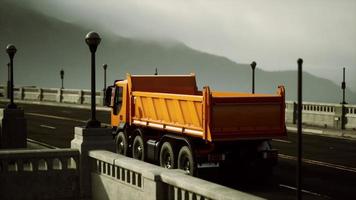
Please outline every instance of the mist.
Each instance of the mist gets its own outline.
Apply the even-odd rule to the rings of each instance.
[[[327,0],[301,1],[289,1],[281,0],[265,1],[253,0],[248,2],[240,0],[232,1],[228,0],[218,1],[188,0],[180,1],[166,0],[148,1],[126,0],[112,0],[98,1],[92,0],[62,1],[57,0],[47,1],[31,1],[33,7],[48,15],[58,18],[65,21],[95,28],[101,31],[109,31],[124,37],[151,39],[159,41],[181,41],[193,48],[214,54],[224,56],[238,63],[249,63],[254,60],[258,63],[257,67],[267,70],[285,70],[296,69],[296,61],[300,56],[305,60],[304,69],[309,72],[318,76],[328,78],[337,83],[342,81],[342,67],[346,67],[348,84],[355,92],[356,82],[352,76],[356,71],[356,1],[343,0],[339,1]]]

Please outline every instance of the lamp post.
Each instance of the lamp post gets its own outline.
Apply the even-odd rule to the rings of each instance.
[[[61,89],[64,89],[63,78],[64,80],[64,71],[62,68],[60,71],[61,85]]]
[[[298,64],[298,103],[297,108],[298,112],[297,121],[297,128],[298,140],[297,169],[296,179],[297,179],[296,183],[297,189],[297,198],[298,200],[302,199],[302,188],[301,190],[302,184],[302,67],[303,61],[300,57],[297,62]]]
[[[106,76],[107,64],[105,64],[103,65],[104,73],[104,81],[103,96],[103,104],[105,107],[106,92]]]
[[[341,129],[344,130],[345,128],[346,118],[345,114],[346,116],[345,104],[347,104],[347,102],[345,100],[345,92],[346,88],[345,75],[345,66],[343,69],[343,80],[341,84],[341,88],[343,92],[342,105],[342,109],[341,124]]]
[[[7,95],[6,93],[8,100],[10,97],[10,89],[11,91],[10,87],[11,89],[10,83],[11,85],[10,78],[11,80],[10,76],[11,78],[10,72],[11,70],[10,63],[7,63],[8,70],[8,74],[7,87]]]
[[[14,102],[14,94],[13,89],[14,85],[13,68],[13,60],[14,56],[17,51],[16,47],[12,44],[8,44],[6,48],[6,51],[9,56],[10,60],[10,102],[7,106],[6,108],[10,109],[14,109],[17,108],[16,104]]]
[[[256,93],[255,92],[255,74],[256,62],[254,61],[249,65],[251,65],[252,71],[252,94]]]
[[[101,39],[98,33],[92,31],[87,34],[85,38],[85,41],[89,47],[91,54],[91,118],[87,123],[86,127],[89,128],[98,128],[100,127],[100,123],[96,118],[96,95],[95,82],[96,84],[95,77],[95,53],[97,49],[97,46],[101,43]]]
[[[104,73],[104,86],[103,90],[105,93],[106,87],[106,78],[107,78],[106,74],[107,66],[108,68],[107,64],[105,64],[103,65]]]
[[[341,84],[341,88],[343,92],[342,104],[347,104],[345,100],[345,92],[346,88],[345,75],[345,66],[343,69],[343,80]]]

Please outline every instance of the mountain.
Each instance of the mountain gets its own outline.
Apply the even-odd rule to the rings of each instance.
[[[16,3],[5,0],[0,0],[0,46],[4,49],[0,55],[0,84],[5,84],[7,71],[5,66],[9,59],[5,52],[5,48],[8,43],[12,43],[17,47],[18,51],[15,56],[14,63],[15,85],[33,85],[41,87],[60,87],[60,79],[59,70],[64,69],[65,73],[64,84],[65,88],[90,88],[90,54],[89,49],[84,40],[86,33],[97,27],[85,27],[62,21],[53,17],[47,16],[31,9],[26,2]],[[192,72],[196,73],[199,88],[207,84],[214,90],[237,91],[251,92],[251,69],[249,65],[236,63],[224,57],[205,53],[191,48],[182,43],[174,41],[159,41],[121,37],[109,32],[97,30],[102,38],[96,54],[97,58],[97,88],[103,88],[103,73],[102,64],[108,64],[108,82],[118,79],[124,78],[126,73],[137,74],[153,74],[157,66],[159,74],[188,74]],[[297,71],[280,71],[276,72],[266,71],[256,68],[256,92],[263,93],[274,93],[278,85],[285,85],[288,100],[296,100]],[[303,76],[304,89],[302,98],[306,101],[331,102],[341,102],[341,87],[326,79],[317,77],[305,72]],[[356,103],[356,94],[347,89],[347,100],[351,103]]]

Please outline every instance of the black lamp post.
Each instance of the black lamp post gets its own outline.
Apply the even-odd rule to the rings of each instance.
[[[343,98],[341,104],[342,104],[342,108],[341,125],[341,129],[343,130],[345,129],[346,119],[346,111],[345,104],[347,104],[347,102],[345,100],[345,92],[346,88],[345,75],[345,66],[343,69],[343,80],[341,86],[341,88],[343,92]]]
[[[256,62],[254,61],[249,65],[251,65],[252,71],[252,94],[256,93],[255,92],[255,74]]]
[[[63,78],[64,80],[64,70],[63,69],[61,70],[60,71],[61,85],[61,89],[64,89]]]
[[[298,64],[298,103],[297,108],[298,112],[297,121],[297,127],[298,141],[298,145],[297,164],[296,182],[297,190],[297,198],[298,200],[302,199],[302,151],[302,123],[302,67],[303,61],[300,57],[297,62]]]
[[[96,118],[96,95],[95,82],[96,84],[95,77],[95,53],[97,49],[97,46],[101,43],[101,39],[98,33],[94,32],[90,32],[85,36],[85,41],[89,47],[89,48],[91,52],[91,118],[87,123],[86,127],[89,128],[98,128],[100,127],[100,123]]]
[[[345,75],[345,66],[343,69],[343,80],[341,86],[341,88],[343,92],[343,97],[342,104],[347,104],[345,100],[345,92],[346,88]]]
[[[9,56],[10,60],[10,102],[7,106],[7,108],[12,109],[18,108],[14,102],[14,88],[13,65],[13,60],[14,56],[17,51],[16,47],[12,44],[8,44],[6,48],[6,51]]]
[[[105,93],[106,87],[106,78],[107,78],[106,74],[107,66],[108,68],[107,64],[105,64],[103,65],[104,73],[104,86],[103,90]]]
[[[10,94],[11,86],[10,87],[11,83],[10,81],[11,77],[10,72],[11,70],[10,63],[7,63],[8,69],[8,74],[7,89],[7,98],[9,99],[10,98]]]

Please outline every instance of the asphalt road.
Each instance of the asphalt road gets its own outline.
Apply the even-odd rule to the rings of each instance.
[[[356,140],[326,137],[322,136],[303,134],[303,153],[304,157],[303,168],[303,199],[356,199]],[[288,137],[282,140],[273,140],[273,147],[279,149],[279,163],[275,170],[274,175],[264,180],[254,178],[253,175],[240,175],[229,172],[222,172],[217,169],[207,169],[202,171],[198,176],[201,178],[209,180],[223,185],[270,199],[279,199],[284,200],[296,198],[295,180],[296,174],[296,155],[297,151],[296,144],[297,139],[295,133],[288,133]],[[86,121],[90,118],[90,111],[85,109],[32,105],[24,104],[20,105],[25,111],[25,115],[28,125],[28,138],[58,147],[70,147],[70,141],[73,139],[75,126],[84,126]],[[97,118],[105,125],[109,124],[110,118],[109,113],[104,111],[97,111]],[[4,103],[0,102],[0,107],[4,107]]]

